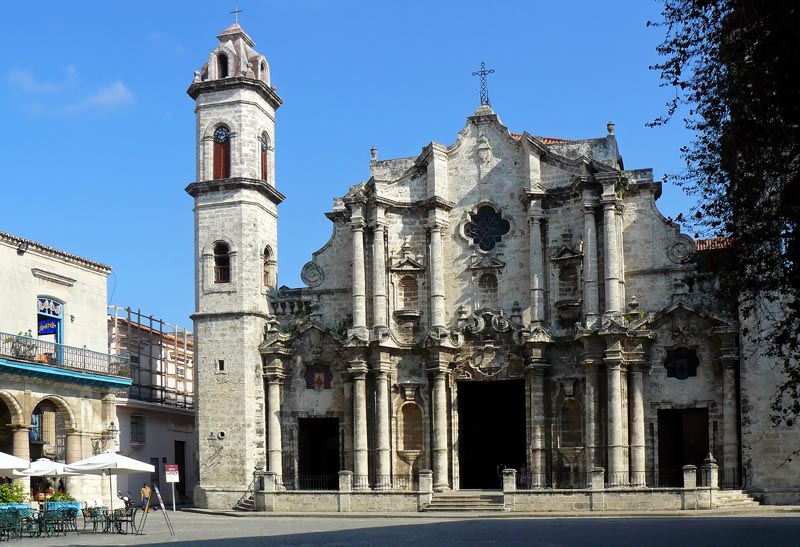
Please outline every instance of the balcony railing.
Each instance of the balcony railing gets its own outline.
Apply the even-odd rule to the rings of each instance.
[[[111,355],[25,336],[0,332],[0,357],[4,357],[19,361],[43,364],[49,366],[81,372],[102,374],[130,378],[130,366],[127,357]]]

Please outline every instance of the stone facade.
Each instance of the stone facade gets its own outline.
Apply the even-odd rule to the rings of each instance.
[[[269,84],[268,65],[245,32],[236,24],[219,35],[220,43],[188,91],[197,104],[198,179],[186,189],[195,199],[198,411],[200,482],[195,501],[205,507],[230,506],[231,490],[245,491],[256,469],[276,473],[280,489],[309,490],[335,481],[338,470],[352,471],[354,491],[394,490],[426,469],[432,469],[434,491],[500,487],[502,468],[517,469],[520,489],[584,487],[592,469],[605,469],[604,486],[635,489],[682,486],[684,465],[700,466],[710,452],[716,459],[724,486],[742,486],[744,413],[767,411],[741,405],[748,357],[740,355],[736,307],[716,300],[713,261],[655,207],[662,188],[649,169],[625,169],[611,122],[602,137],[568,141],[510,132],[488,105],[479,106],[450,146],[430,142],[417,157],[381,160],[373,148],[370,178],[333,201],[331,238],[301,270],[306,289],[275,288],[277,206],[284,197],[275,189],[273,151],[275,109],[282,103]],[[794,482],[788,469],[763,480]],[[758,459],[745,455],[748,465],[758,466]]]

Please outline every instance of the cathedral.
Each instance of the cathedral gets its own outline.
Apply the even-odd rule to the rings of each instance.
[[[194,199],[196,307],[195,315],[199,481],[194,500],[199,507],[230,508],[247,492],[262,489],[266,473],[275,492],[336,491],[345,476],[353,492],[415,491],[429,477],[433,493],[502,489],[511,469],[518,491],[582,490],[599,473],[601,487],[650,492],[684,486],[686,466],[717,468],[719,486],[760,491],[765,501],[797,500],[797,467],[779,468],[788,432],[770,430],[767,407],[773,370],[761,370],[765,357],[756,348],[745,351],[735,304],[718,300],[715,270],[723,263],[727,240],[695,241],[657,210],[661,187],[650,169],[626,169],[611,121],[592,138],[571,140],[511,132],[484,97],[451,144],[430,143],[415,157],[381,159],[373,148],[369,178],[333,200],[330,239],[302,268],[303,289],[278,286],[278,205],[285,199],[275,181],[276,112],[283,102],[272,85],[268,61],[237,22],[225,30],[187,91],[196,104],[197,179],[185,189]]]

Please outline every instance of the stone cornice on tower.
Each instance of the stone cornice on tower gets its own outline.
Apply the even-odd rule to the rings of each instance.
[[[219,179],[204,181],[192,182],[184,190],[193,197],[205,193],[233,189],[244,189],[255,190],[266,197],[276,205],[280,204],[285,199],[285,195],[269,184],[262,180],[240,177],[232,177],[234,178]]]
[[[187,90],[187,94],[195,100],[202,94],[212,92],[223,91],[238,87],[246,87],[258,92],[261,97],[275,110],[282,105],[283,101],[278,95],[274,89],[270,87],[263,81],[244,77],[229,77],[229,78],[200,81],[194,81]]]

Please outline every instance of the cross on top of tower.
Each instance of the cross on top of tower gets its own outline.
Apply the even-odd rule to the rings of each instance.
[[[480,70],[472,73],[473,76],[480,76],[480,104],[490,106],[490,102],[488,92],[486,76],[495,72],[494,69],[487,70],[484,63],[482,61]]]
[[[240,10],[238,7],[238,2],[237,2],[235,10],[228,12],[235,15],[235,23],[238,24],[238,14],[242,12],[244,10]]]

